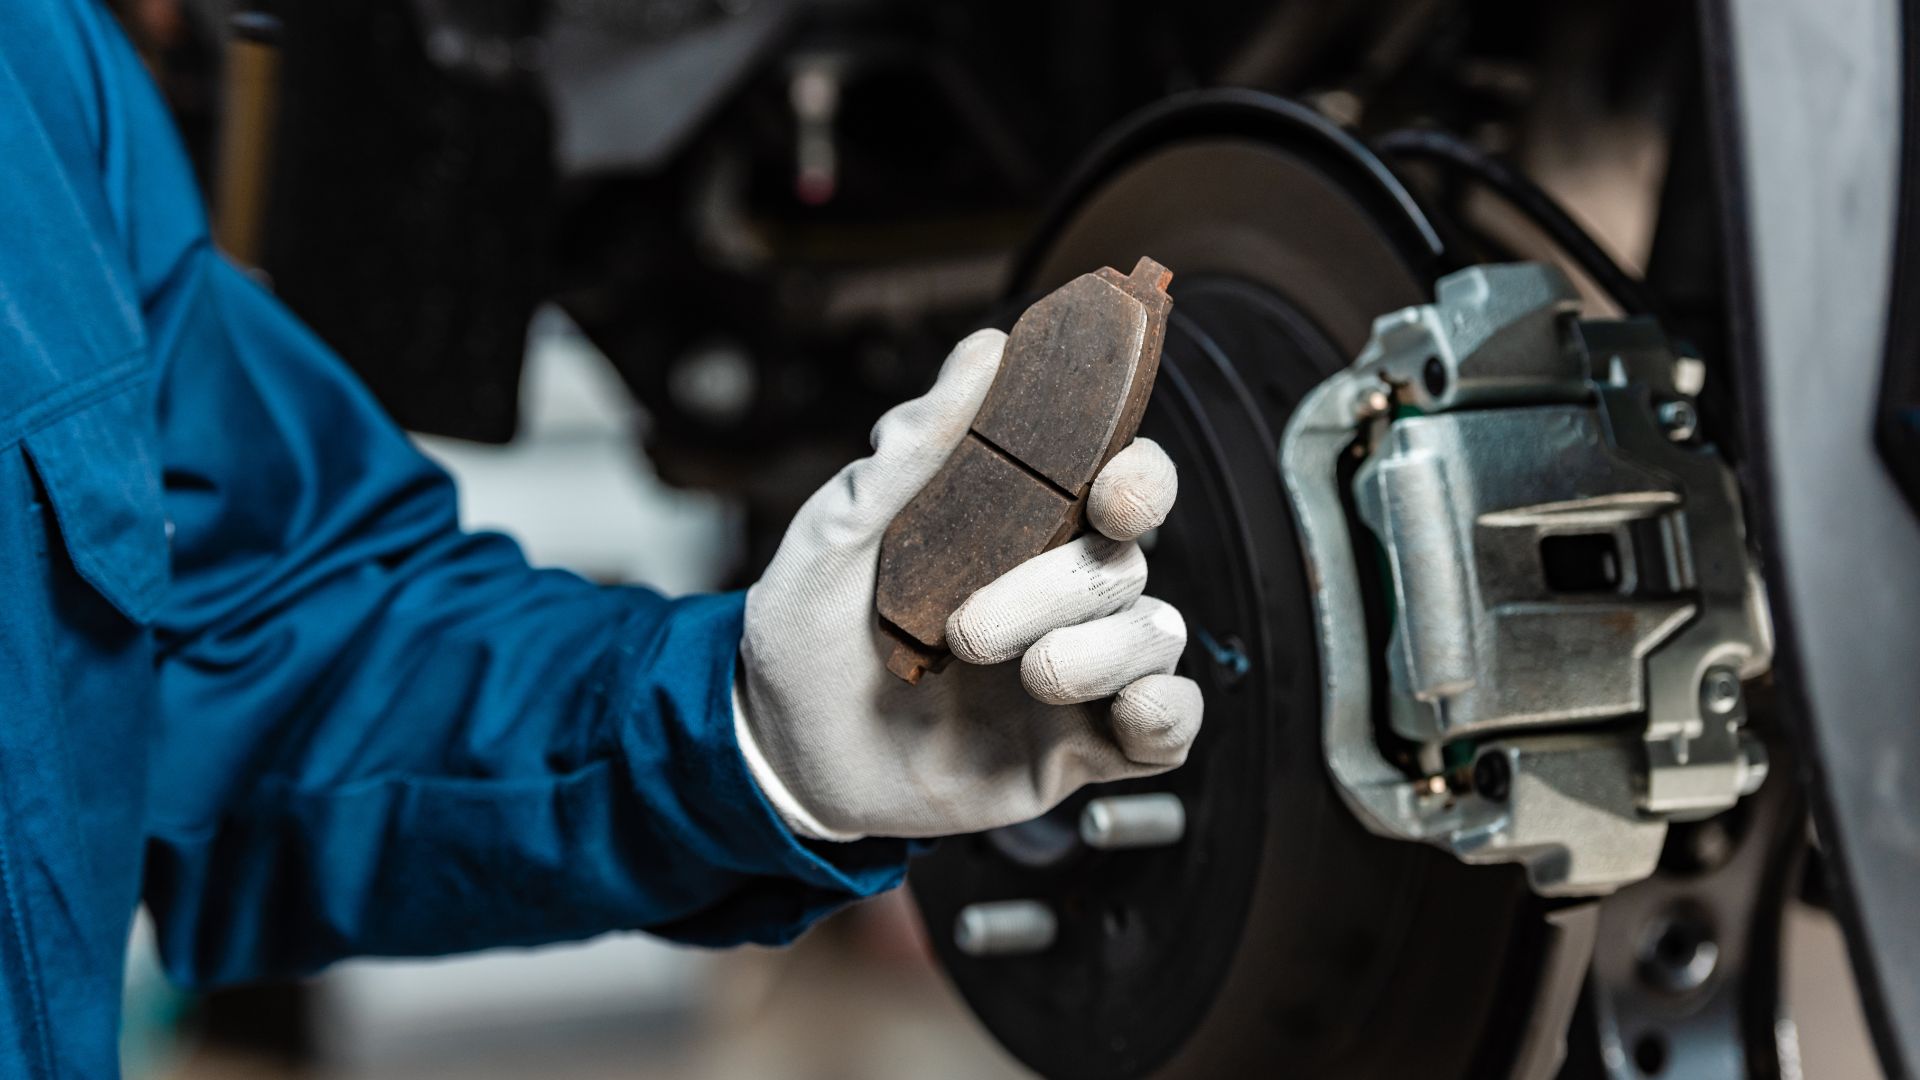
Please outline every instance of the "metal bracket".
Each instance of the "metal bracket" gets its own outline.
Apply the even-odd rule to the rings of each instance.
[[[1772,648],[1765,607],[1745,541],[1738,493],[1727,465],[1696,437],[1690,398],[1680,392],[1679,361],[1651,320],[1580,322],[1575,291],[1557,269],[1520,264],[1467,268],[1440,281],[1435,302],[1381,317],[1359,359],[1310,394],[1285,431],[1280,458],[1309,565],[1323,665],[1323,735],[1328,764],[1346,801],[1373,832],[1446,846],[1466,862],[1521,862],[1536,890],[1550,895],[1604,892],[1652,873],[1670,820],[1724,810],[1765,776],[1765,753],[1745,732],[1740,680],[1766,671]],[[1378,542],[1393,625],[1384,651],[1368,636],[1355,540]],[[1389,698],[1375,710],[1373,664],[1385,665]],[[1343,456],[1363,458],[1347,493],[1339,486]]]

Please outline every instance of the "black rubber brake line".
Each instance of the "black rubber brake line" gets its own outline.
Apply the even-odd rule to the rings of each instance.
[[[1628,313],[1634,315],[1656,313],[1655,303],[1642,283],[1623,269],[1550,195],[1512,166],[1456,135],[1435,129],[1402,129],[1385,134],[1372,142],[1379,153],[1397,158],[1426,159],[1470,175],[1518,210],[1541,230]]]

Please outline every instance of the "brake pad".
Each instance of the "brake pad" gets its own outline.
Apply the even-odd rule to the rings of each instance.
[[[937,474],[889,525],[881,543],[875,604],[882,628],[894,641],[887,668],[911,684],[947,662],[946,620],[973,592],[1026,560],[1067,541],[1084,528],[1086,499],[1100,468],[1134,438],[1157,374],[1171,301],[1165,289],[1173,274],[1154,260],[1142,257],[1129,276],[1107,267],[1078,277],[1027,308],[1009,334],[999,371],[968,433]]]

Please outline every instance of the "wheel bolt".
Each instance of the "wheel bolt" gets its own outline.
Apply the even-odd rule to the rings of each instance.
[[[1057,932],[1057,920],[1051,909],[1035,900],[1011,900],[972,904],[962,909],[956,918],[953,941],[961,953],[974,957],[1013,956],[1037,953],[1051,947]]]
[[[1177,795],[1165,792],[1096,798],[1086,803],[1079,820],[1079,832],[1082,840],[1090,847],[1102,850],[1117,850],[1166,846],[1178,842],[1185,833],[1186,816],[1183,803]]]

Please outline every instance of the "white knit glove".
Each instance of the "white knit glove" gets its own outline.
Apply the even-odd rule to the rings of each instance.
[[[748,593],[734,712],[740,745],[762,790],[794,831],[816,839],[851,840],[867,835],[926,837],[979,831],[1039,817],[1084,784],[1151,775],[1184,762],[1202,719],[1198,685],[1171,673],[1185,645],[1185,624],[1173,607],[1142,595],[1148,567],[1135,538],[1165,519],[1178,489],[1174,465],[1154,442],[1139,439],[1115,457],[1095,480],[1087,513],[1094,532],[1024,563],[972,595],[947,623],[948,642],[958,661],[910,686],[884,668],[890,644],[878,627],[873,599],[882,533],[963,439],[994,378],[1006,338],[998,331],[980,331],[959,343],[927,394],[889,410],[873,431],[873,455],[849,465],[802,506],[764,577]]]

